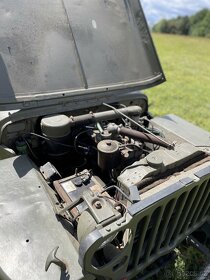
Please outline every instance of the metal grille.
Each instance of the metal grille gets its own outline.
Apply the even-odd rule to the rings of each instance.
[[[137,226],[133,229],[134,235],[132,246],[131,255],[127,272],[130,276],[142,271],[160,257],[170,251],[188,235],[203,224],[208,218],[210,211],[210,175],[196,184],[194,183],[188,184],[171,195],[154,204],[149,208],[148,208],[136,215],[137,222]]]
[[[170,184],[171,180],[168,180],[168,184],[157,186],[155,190],[149,196],[149,192],[141,201],[130,205],[127,209],[128,219],[116,223],[116,221],[104,228],[96,230],[88,235],[80,244],[80,259],[85,271],[92,274],[101,279],[106,279],[109,274],[109,279],[118,280],[122,278],[133,279],[137,276],[140,280],[142,275],[142,279],[146,279],[154,269],[155,265],[161,267],[161,261],[166,258],[165,256],[172,252],[174,248],[184,240],[189,235],[205,223],[210,216],[210,164],[207,163],[187,173],[190,177],[179,179],[174,183]],[[99,245],[105,244],[109,244],[109,239],[119,233],[123,233],[128,232],[127,242],[122,250],[119,250],[115,256],[99,267],[95,267],[92,261],[95,254],[99,249]]]

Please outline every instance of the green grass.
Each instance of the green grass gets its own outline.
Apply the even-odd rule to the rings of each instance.
[[[177,253],[177,258],[172,262],[170,263],[163,269],[154,277],[149,280],[169,280],[167,279],[176,280],[193,280],[198,279],[201,270],[207,265],[206,260],[207,262],[206,258],[207,257],[202,254],[196,249],[192,247],[186,247],[182,245],[178,248],[175,249],[176,255]]]
[[[209,131],[210,131],[210,39],[198,38],[173,35],[159,34],[152,34],[159,57],[168,82],[144,92],[149,96],[150,110],[153,115],[160,115],[172,113],[177,115]]]

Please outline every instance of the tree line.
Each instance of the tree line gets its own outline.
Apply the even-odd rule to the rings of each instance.
[[[152,30],[155,32],[164,33],[175,34],[184,35],[195,36],[206,37],[210,38],[210,10],[206,9],[204,9],[192,16],[183,16],[185,17],[180,16],[176,18],[168,20],[164,19],[163,19],[156,24],[154,26]]]

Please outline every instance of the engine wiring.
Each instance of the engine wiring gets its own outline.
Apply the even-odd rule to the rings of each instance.
[[[133,203],[133,202],[120,188],[114,185],[107,187],[100,193],[103,194],[105,192],[114,188],[115,189],[119,192],[131,203]]]
[[[80,154],[83,154],[77,149],[83,147],[84,150],[85,148],[87,154],[89,150],[87,147],[79,146],[77,146],[77,142],[79,142],[78,139],[80,136],[90,131],[91,131],[91,129],[87,129],[87,130],[82,131],[77,134],[74,139],[74,145],[73,145],[76,152]]]
[[[72,145],[65,144],[49,138],[45,136],[32,132],[29,133],[25,135],[32,135],[42,139],[48,141],[55,143],[58,145],[59,145],[70,148],[74,148],[74,146]]]
[[[24,136],[22,137],[25,143],[26,144],[29,151],[34,158],[34,159],[39,160],[38,156],[36,156],[36,155],[32,149],[29,143],[25,137]]]
[[[75,144],[73,145],[65,144],[49,138],[45,136],[32,132],[28,133],[24,135],[26,136],[30,135],[35,136],[46,141],[52,142],[58,145],[69,148],[73,148],[74,149],[78,152],[78,151],[79,150],[75,149]],[[79,145],[76,147],[82,149],[83,149],[87,151],[88,149],[89,148]],[[75,138],[75,139],[78,138],[78,134]],[[81,132],[84,133],[84,132],[85,131]]]

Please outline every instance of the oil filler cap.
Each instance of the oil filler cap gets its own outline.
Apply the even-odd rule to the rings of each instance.
[[[98,151],[102,152],[100,153],[112,154],[118,152],[119,148],[119,145],[117,141],[111,140],[103,140],[99,142],[97,147]]]
[[[82,181],[81,177],[77,177],[72,180],[73,184],[77,187],[81,187],[83,185],[83,181]]]
[[[163,165],[163,160],[161,155],[160,155],[159,151],[155,151],[153,152],[146,157],[146,158],[148,165],[152,167],[157,169],[163,167],[164,163]]]

